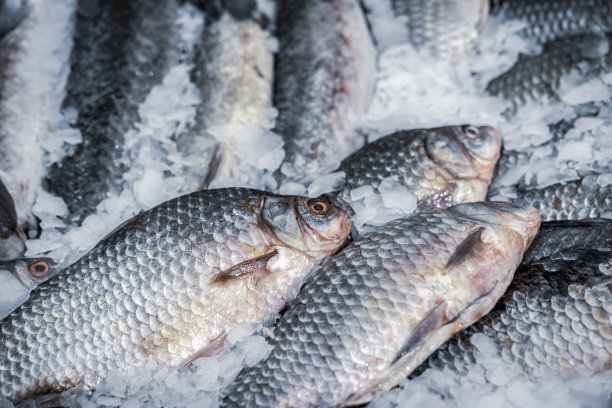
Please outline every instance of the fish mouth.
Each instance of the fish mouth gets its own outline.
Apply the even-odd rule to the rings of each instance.
[[[506,202],[494,201],[483,201],[480,202],[460,204],[450,208],[449,211],[453,212],[471,219],[488,223],[506,226],[517,232],[521,235],[524,246],[524,250],[530,245],[538,230],[540,225],[540,216],[538,210],[531,206],[520,206]]]

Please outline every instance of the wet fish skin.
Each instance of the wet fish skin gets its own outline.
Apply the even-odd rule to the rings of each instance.
[[[508,19],[518,19],[526,22],[527,26],[522,33],[525,37],[534,39],[541,44],[558,38],[587,33],[600,34],[612,31],[612,6],[608,0],[540,0],[536,1],[528,0],[502,0],[496,1],[491,14],[501,14]]]
[[[335,158],[345,156],[363,145],[363,139],[357,135],[356,128],[367,107],[373,91],[375,67],[375,54],[361,8],[357,0],[288,0],[279,3],[277,21],[277,33],[279,48],[275,64],[276,70],[274,101],[278,114],[275,131],[283,137],[286,155],[279,179],[289,179],[293,181],[311,181],[325,170],[333,170],[338,164]]]
[[[78,0],[70,72],[63,107],[66,111],[76,110],[77,117],[73,127],[78,128],[83,139],[67,157],[50,167],[47,179],[47,189],[65,201],[73,218],[79,222],[95,211],[96,206],[112,191],[118,192],[126,166],[122,161],[124,136],[138,122],[138,105],[142,103],[153,86],[160,83],[168,69],[178,57],[178,52],[172,48],[175,36],[174,23],[178,6],[177,1],[130,1]]]
[[[376,393],[394,386],[446,339],[490,310],[508,285],[525,249],[537,231],[539,221],[536,209],[496,203],[466,203],[444,210],[419,213],[411,217],[395,220],[366,235],[360,240],[333,257],[309,276],[296,299],[289,304],[275,328],[272,343],[273,348],[268,357],[251,367],[245,368],[223,394],[222,407],[295,406],[337,406],[366,402]]]
[[[15,259],[0,262],[0,282],[2,283],[0,287],[0,320],[4,319],[10,313],[27,300],[32,290],[42,283],[48,280],[59,273],[58,265],[51,259],[47,258],[29,258],[27,259]]]
[[[104,239],[92,250],[57,276],[39,286],[27,302],[8,316],[0,325],[0,395],[15,402],[36,395],[77,386],[94,387],[111,370],[125,371],[151,361],[175,367],[201,355],[212,354],[220,349],[224,335],[234,326],[246,322],[263,322],[283,306],[288,297],[295,294],[305,274],[341,245],[350,231],[350,220],[345,212],[324,202],[295,196],[278,196],[254,190],[232,188],[197,192],[173,199],[135,217]]]
[[[0,40],[8,33],[20,24],[24,20],[28,13],[28,4],[27,0],[2,0],[0,3]]]
[[[366,145],[343,161],[337,170],[345,172],[345,182],[341,190],[334,195],[340,206],[350,211],[350,191],[362,186],[372,186],[376,192],[382,180],[391,178],[406,186],[416,197],[419,209],[445,208],[464,202],[484,200],[492,174],[500,153],[502,139],[500,133],[492,127],[464,125],[427,129],[417,129],[397,132],[379,139]]]
[[[14,202],[10,194],[0,179],[0,260],[15,258],[21,256],[25,250],[25,236],[19,224]]]
[[[538,189],[525,189],[518,186],[514,187],[517,197],[512,199],[512,202],[518,205],[532,205],[538,209],[543,221],[562,220],[571,220],[612,216],[612,184],[600,184],[597,174],[581,179],[552,185]]]
[[[409,42],[419,49],[425,49],[434,55],[450,59],[456,57],[473,46],[476,41],[481,28],[486,20],[489,10],[489,1],[479,0],[435,0],[431,1],[415,0],[392,0],[391,4],[395,16],[401,18],[406,29]]]
[[[529,376],[556,375],[587,370],[591,372],[612,368],[612,292],[609,284],[612,274],[612,220],[601,219],[543,222],[539,233],[526,253],[507,292],[491,312],[466,330],[452,338],[435,352],[420,368],[421,372],[428,367],[447,368],[465,373],[476,361],[477,348],[469,340],[475,334],[484,335],[490,341],[505,364]]]
[[[485,90],[490,94],[507,100],[509,106],[506,115],[510,116],[515,113],[517,108],[531,101],[545,104],[558,99],[557,93],[560,83],[560,77],[574,69],[578,69],[585,74],[595,76],[608,71],[612,68],[612,37],[601,35],[581,35],[555,40],[544,45],[541,54],[533,56],[521,54],[518,60],[511,69],[490,81]]]

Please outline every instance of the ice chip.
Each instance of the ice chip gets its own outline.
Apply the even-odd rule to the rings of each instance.
[[[378,187],[378,189],[382,196],[383,201],[388,208],[397,210],[404,214],[409,214],[415,210],[417,206],[417,198],[409,191],[407,187],[395,180],[390,178],[385,178]]]
[[[339,171],[322,176],[314,180],[308,187],[308,197],[317,197],[323,194],[329,193],[333,191],[338,190],[341,186],[345,179],[345,174],[343,171]]]

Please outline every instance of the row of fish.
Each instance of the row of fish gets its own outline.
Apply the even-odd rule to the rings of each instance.
[[[286,158],[276,180],[286,184],[307,182],[332,169],[344,173],[337,189],[328,195],[332,202],[242,189],[205,190],[174,199],[143,213],[117,228],[90,252],[37,289],[22,307],[23,296],[11,304],[16,308],[2,323],[0,382],[3,396],[15,401],[76,386],[92,388],[112,370],[129,370],[151,360],[177,367],[220,351],[230,328],[243,322],[264,322],[297,294],[275,326],[272,353],[257,365],[244,370],[225,393],[225,406],[330,405],[364,402],[404,378],[449,337],[487,313],[503,294],[539,226],[539,214],[528,204],[537,204],[545,219],[610,213],[610,195],[584,182],[583,197],[573,195],[569,186],[517,196],[516,205],[492,203],[456,204],[484,200],[501,148],[501,134],[491,127],[459,126],[397,132],[364,146],[356,131],[359,116],[367,107],[374,67],[365,21],[356,2],[287,2],[279,5],[278,23],[279,50],[274,101],[279,112],[275,128],[285,139]],[[231,171],[231,146],[194,137],[217,123],[242,124],[243,118],[256,117],[250,124],[258,124],[273,94],[254,90],[248,104],[243,105],[246,85],[264,89],[272,77],[272,58],[263,57],[270,48],[234,46],[221,38],[267,38],[264,17],[251,7],[210,13],[202,31],[202,53],[168,52],[171,34],[158,43],[147,30],[162,26],[172,33],[176,4],[152,5],[79,2],[73,60],[64,106],[73,110],[83,139],[71,158],[53,166],[47,178],[48,188],[63,197],[76,220],[83,220],[112,188],[118,189],[127,163],[121,151],[125,134],[138,120],[137,107],[174,62],[185,58],[205,61],[191,72],[203,95],[220,94],[199,106],[194,126],[176,137],[184,152],[197,150],[204,162],[194,178],[194,186],[210,185],[212,175]],[[348,215],[356,212],[354,191],[359,188],[377,189],[390,178],[408,189],[416,198],[415,206],[424,213],[394,221],[364,235],[308,275],[312,267],[341,248],[351,229]],[[586,292],[570,298],[587,301],[594,311],[579,311],[602,324],[587,326],[592,344],[577,340],[591,369],[605,367],[610,352],[607,319],[610,296],[604,277],[586,281]],[[38,283],[58,274],[51,260],[37,259],[8,263],[2,268],[28,293]],[[544,249],[563,259],[572,247],[554,252],[548,241],[557,239],[545,229],[521,268],[547,271],[567,267],[566,259],[541,262]],[[483,321],[481,329],[507,346],[499,320],[508,326],[506,314],[513,317],[522,331],[525,327],[515,311]],[[237,59],[248,59],[251,72],[234,77],[226,71],[238,49]],[[567,237],[586,228],[582,223],[549,228]],[[517,353],[526,362],[542,343]],[[106,18],[114,20],[113,29],[99,32]],[[588,261],[591,248],[587,242],[580,252]],[[23,234],[13,222],[2,230]],[[605,269],[605,253],[592,271]],[[116,52],[134,60],[106,58]],[[554,292],[544,291],[541,302],[554,297]],[[138,51],[114,51],[119,44]],[[605,232],[607,221],[592,221]],[[337,167],[337,158],[354,151]],[[585,210],[572,207],[569,202],[582,204]],[[555,333],[541,337],[556,340]],[[510,327],[507,336],[517,338]]]

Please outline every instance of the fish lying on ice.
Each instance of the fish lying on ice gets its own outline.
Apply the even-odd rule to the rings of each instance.
[[[597,76],[612,69],[612,37],[608,35],[579,35],[555,40],[544,45],[541,54],[532,56],[520,54],[517,62],[506,72],[490,81],[486,89],[489,94],[501,97],[508,101],[509,106],[506,115],[515,113],[517,108],[531,101],[545,104],[558,99],[557,93],[562,75],[576,69],[584,74]]]
[[[501,14],[508,19],[516,19],[524,21],[528,26],[521,32],[525,37],[534,39],[541,44],[557,38],[580,34],[595,33],[601,34],[612,31],[612,4],[607,0],[494,0],[494,6],[491,14]]]
[[[263,322],[282,307],[289,296],[296,293],[302,279],[312,267],[341,246],[350,231],[350,220],[344,211],[322,201],[293,196],[279,196],[248,189],[232,188],[196,192],[166,202],[129,220],[104,239],[86,255],[32,292],[29,300],[0,323],[0,395],[15,402],[40,394],[59,391],[76,386],[93,387],[111,370],[126,371],[150,361],[177,367],[200,356],[213,354],[221,349],[225,334],[236,325],[247,322]]]
[[[308,277],[296,299],[290,302],[274,330],[271,354],[251,367],[245,368],[225,391],[221,407],[336,406],[366,402],[375,394],[391,388],[404,378],[449,337],[471,324],[489,311],[503,294],[539,226],[539,216],[533,207],[519,207],[504,203],[479,202],[456,205],[447,210],[425,212],[393,221],[366,235],[332,258]]]
[[[446,208],[459,203],[484,200],[486,196],[492,173],[499,156],[502,142],[501,134],[492,127],[463,125],[428,129],[417,129],[405,131],[399,131],[368,144],[342,161],[338,170],[345,173],[344,182],[340,190],[331,194],[344,208],[351,212],[351,192],[361,187],[370,186],[377,192],[382,181],[389,178],[404,186],[416,197],[419,210],[438,208]]]
[[[307,182],[338,165],[337,158],[346,156],[363,145],[363,138],[358,136],[356,129],[369,103],[373,91],[375,67],[375,54],[362,11],[357,0],[290,0],[279,3],[277,22],[277,33],[279,48],[276,61],[274,105],[279,110],[275,130],[283,137],[286,155],[281,170],[284,179]]]
[[[365,0],[365,4],[368,9],[368,17],[378,44],[382,48],[401,42],[410,42],[415,48],[425,50],[434,55],[449,59],[453,59],[473,46],[488,15],[489,9],[489,0],[481,0]]]
[[[29,259],[19,259],[4,261],[0,261],[0,282],[2,283],[0,287],[0,321],[9,314],[28,299],[32,290],[42,283],[56,275],[59,271],[55,263],[50,258],[31,258]]]
[[[82,139],[64,159],[50,168],[47,177],[47,190],[65,200],[72,219],[79,222],[95,211],[97,205],[111,192],[118,193],[128,164],[123,162],[124,136],[138,121],[138,105],[144,101],[152,87],[160,83],[169,68],[178,58],[178,51],[173,47],[175,34],[174,25],[179,1],[154,2],[137,0],[128,2],[117,0],[78,0],[70,72],[63,107],[67,113],[73,111],[77,114],[73,126],[80,131]]]
[[[537,376],[549,374],[562,375],[583,370],[592,371],[612,369],[612,220],[602,219],[542,223],[539,233],[526,253],[507,292],[491,312],[469,328],[452,338],[435,352],[423,366],[444,367],[464,372],[475,364],[478,351],[469,339],[476,333],[486,336],[493,345],[492,352],[498,355],[508,367],[512,367],[528,375]]]

